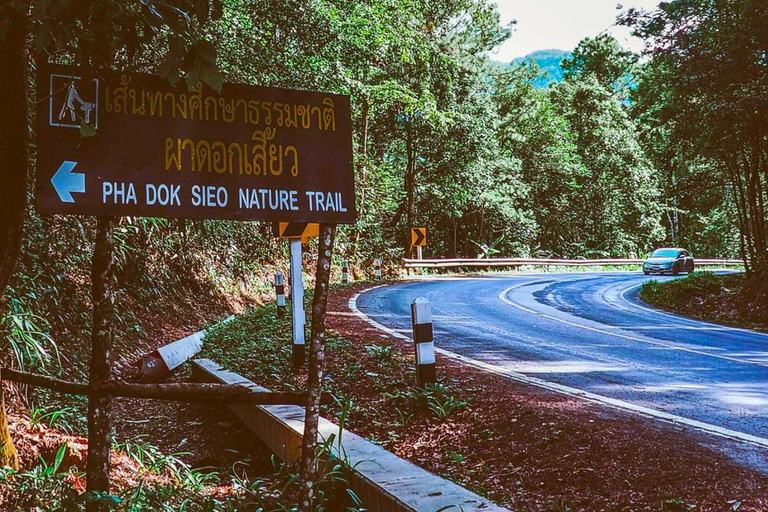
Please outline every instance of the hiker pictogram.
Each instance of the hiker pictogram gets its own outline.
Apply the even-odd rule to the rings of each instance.
[[[93,79],[92,82],[84,81],[80,77],[52,74],[50,80],[50,88],[49,99],[50,103],[49,116],[49,122],[50,126],[80,128],[83,123],[98,129],[98,96],[99,84],[97,79]]]
[[[95,103],[84,101],[80,96],[75,86],[75,81],[71,80],[67,88],[66,101],[63,105],[58,116],[58,120],[63,120],[68,112],[71,122],[76,122],[79,116],[76,111],[75,102],[79,103],[79,107],[83,112],[83,117],[86,124],[90,124],[91,120],[91,113],[95,107]]]

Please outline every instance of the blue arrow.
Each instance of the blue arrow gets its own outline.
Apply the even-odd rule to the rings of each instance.
[[[60,198],[62,202],[73,204],[74,200],[71,194],[72,192],[85,193],[85,175],[82,173],[73,173],[72,171],[78,162],[64,161],[52,178],[51,182]]]

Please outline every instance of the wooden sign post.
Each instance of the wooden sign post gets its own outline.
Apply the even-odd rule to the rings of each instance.
[[[93,311],[92,342],[89,383],[98,387],[111,379],[111,350],[113,330],[114,304],[113,282],[114,278],[113,266],[114,262],[114,240],[113,235],[114,221],[113,217],[99,217],[97,223],[97,232],[92,264],[92,297]],[[87,493],[109,493],[109,476],[111,445],[111,397],[109,393],[101,391],[90,396],[88,404],[88,435],[89,439],[87,463]],[[88,510],[101,512],[109,509],[108,505],[99,501],[88,503]]]

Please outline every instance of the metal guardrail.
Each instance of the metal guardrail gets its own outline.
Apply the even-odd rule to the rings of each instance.
[[[526,265],[543,266],[640,266],[645,260],[640,259],[587,259],[583,260],[565,259],[537,259],[515,258],[487,258],[425,259],[407,259],[402,260],[405,268],[445,268],[468,267],[513,267]],[[728,259],[695,259],[696,266],[718,266],[731,265],[744,266],[744,260]]]

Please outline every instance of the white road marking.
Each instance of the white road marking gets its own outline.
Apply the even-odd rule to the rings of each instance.
[[[768,447],[768,439],[738,431],[638,405],[560,384],[529,376],[504,368],[477,360],[440,348],[435,347],[436,353],[509,379],[543,388],[555,392],[640,415],[679,425],[684,425],[698,431],[721,437],[743,442],[763,447]],[[412,342],[410,337],[387,327],[370,318],[357,308],[357,299],[361,294],[386,285],[380,285],[362,291],[353,296],[348,303],[348,307],[358,316],[372,326],[396,338]]]
[[[758,361],[749,359],[742,359],[695,349],[667,343],[660,341],[623,334],[588,326],[553,316],[546,313],[538,312],[515,302],[508,298],[507,294],[513,290],[532,283],[523,283],[507,288],[498,294],[498,298],[505,303],[528,313],[552,320],[567,325],[581,329],[627,340],[634,341],[678,351],[686,352],[744,364],[749,364],[768,368],[768,363]]]
[[[713,331],[724,331],[728,329],[724,327],[690,326],[670,324],[668,325],[655,325],[645,326],[623,325],[604,325],[604,328],[613,329],[645,330],[690,330]]]

